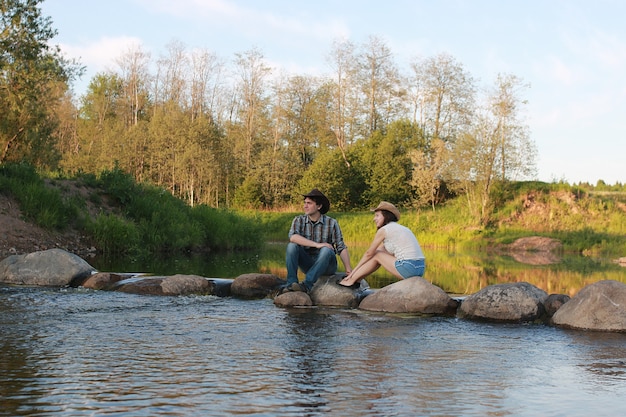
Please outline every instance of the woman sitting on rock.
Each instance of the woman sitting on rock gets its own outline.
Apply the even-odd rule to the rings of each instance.
[[[423,252],[415,236],[411,230],[397,223],[400,217],[400,212],[393,204],[383,201],[374,210],[374,222],[378,230],[371,244],[355,268],[342,280],[337,282],[340,286],[353,287],[357,285],[361,279],[377,270],[381,265],[397,278],[402,279],[423,275],[425,268],[425,260]]]

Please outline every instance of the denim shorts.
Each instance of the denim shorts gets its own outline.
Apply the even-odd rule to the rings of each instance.
[[[416,276],[423,276],[425,269],[425,259],[420,259],[418,260],[396,260],[395,265],[396,269],[404,279]]]

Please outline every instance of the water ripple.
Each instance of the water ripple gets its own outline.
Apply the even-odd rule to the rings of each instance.
[[[53,415],[76,416],[107,415],[146,416],[218,415],[293,416],[349,415],[376,416],[452,415],[545,416],[622,415],[626,406],[620,399],[626,396],[626,339],[625,335],[566,331],[545,326],[525,325],[495,325],[448,318],[403,317],[337,309],[302,309],[293,311],[276,308],[270,300],[246,301],[205,296],[181,297],[155,297],[81,290],[22,289],[0,287],[0,328],[2,332],[0,364],[0,394],[4,403],[0,415],[48,416]]]

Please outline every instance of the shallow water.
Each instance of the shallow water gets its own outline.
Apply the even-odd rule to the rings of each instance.
[[[270,299],[252,301],[208,296],[158,297],[74,289],[55,289],[0,287],[0,323],[1,337],[0,376],[1,416],[75,416],[108,415],[141,416],[223,415],[291,416],[344,415],[377,416],[617,416],[626,414],[626,334],[569,331],[543,325],[486,324],[445,317],[415,317],[366,313],[354,310],[320,308],[287,310],[275,307]]]

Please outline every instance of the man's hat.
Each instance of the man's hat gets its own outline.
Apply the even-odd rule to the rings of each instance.
[[[307,197],[312,199],[322,206],[319,213],[326,214],[329,210],[330,206],[330,202],[328,198],[320,191],[316,188],[313,188],[308,194],[304,194],[303,197],[307,198]]]
[[[377,211],[384,210],[389,212],[395,215],[397,221],[398,220],[400,219],[400,213],[398,209],[392,204],[388,202],[384,201],[382,201],[377,207],[371,210],[372,211]]]

